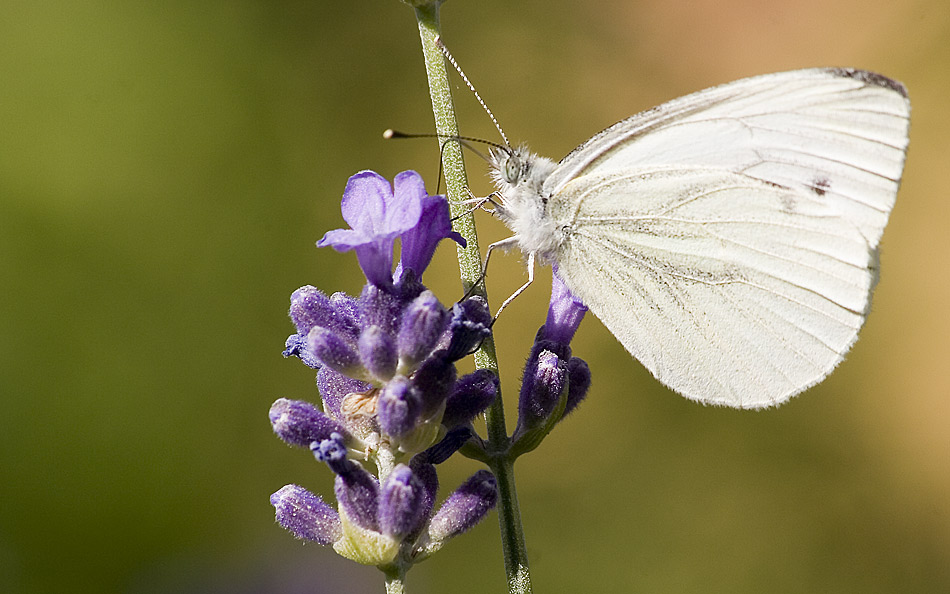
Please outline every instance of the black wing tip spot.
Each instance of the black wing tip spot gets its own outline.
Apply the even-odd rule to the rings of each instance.
[[[849,68],[835,68],[830,70],[836,76],[858,80],[867,84],[874,85],[892,90],[898,93],[904,98],[908,98],[907,89],[903,84],[880,74],[864,70]]]
[[[813,192],[817,195],[821,196],[825,195],[827,191],[830,187],[831,183],[829,179],[825,177],[819,177],[814,180],[809,188]]]

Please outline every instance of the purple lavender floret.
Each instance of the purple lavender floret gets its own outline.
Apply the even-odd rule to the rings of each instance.
[[[397,339],[397,348],[400,361],[406,366],[415,366],[422,362],[432,352],[446,328],[448,313],[436,297],[431,291],[425,291],[413,300],[407,307],[401,319]]]
[[[293,446],[309,448],[312,442],[319,442],[330,438],[333,433],[341,435],[346,442],[349,438],[349,434],[341,424],[327,416],[311,404],[307,402],[281,398],[274,402],[269,412],[269,416],[274,432],[285,442]]]
[[[369,383],[346,376],[329,368],[324,367],[320,369],[317,375],[317,387],[322,399],[325,411],[333,418],[339,420],[343,418],[341,409],[343,399],[348,395],[354,393],[367,393],[373,388]]]
[[[389,381],[395,375],[398,360],[395,343],[393,337],[378,326],[369,326],[364,329],[359,338],[358,347],[360,359],[363,365],[376,380],[383,382]]]
[[[571,355],[570,341],[588,309],[574,297],[554,271],[552,291],[546,323],[538,331],[524,370],[519,402],[519,420],[513,439],[516,443],[515,450],[519,455],[536,447],[547,433],[568,413],[573,411],[586,394],[590,385],[590,370],[584,361]],[[559,408],[564,395],[563,408]]]
[[[322,364],[350,377],[366,377],[362,372],[363,367],[355,344],[346,340],[343,336],[325,328],[317,326],[311,329],[307,337],[307,350]]]
[[[432,540],[439,542],[443,542],[468,530],[478,523],[495,505],[497,501],[497,483],[493,474],[487,470],[479,470],[448,497],[439,510],[433,517],[429,526],[429,535]]]
[[[587,394],[591,383],[591,375],[589,367],[585,361],[577,357],[572,357],[568,364],[569,386],[568,396],[565,408],[562,417],[566,416],[574,410]]]
[[[475,350],[485,338],[491,335],[492,317],[486,301],[478,296],[472,296],[453,306],[449,326],[451,337],[447,350],[449,358],[454,361],[463,358]]]
[[[416,226],[422,213],[422,200],[426,194],[421,184],[414,183],[418,175],[414,172],[404,172],[396,176],[395,189],[381,176],[371,171],[362,171],[349,178],[342,200],[343,219],[350,225],[351,229],[338,229],[330,231],[317,243],[318,247],[330,246],[341,252],[355,250],[359,264],[370,283],[384,288],[392,286],[392,259],[394,242],[401,235]]]
[[[418,529],[425,518],[426,512],[423,505],[425,496],[425,487],[421,480],[415,476],[409,466],[402,464],[396,466],[384,482],[381,488],[379,503],[378,520],[380,531],[384,534],[397,538],[405,536]]]
[[[422,415],[427,416],[433,414],[444,403],[454,387],[457,377],[456,368],[444,350],[440,350],[425,360],[412,377],[411,381],[422,398]]]
[[[397,437],[402,437],[414,429],[421,413],[423,405],[422,398],[415,386],[406,377],[396,377],[384,387],[380,394],[377,409],[380,428],[387,434]]]
[[[549,350],[542,350],[534,360],[534,364],[529,366],[530,372],[526,369],[525,375],[522,381],[522,387],[519,402],[519,424],[523,427],[529,429],[543,422],[555,409],[565,387],[569,385],[567,363]]]
[[[457,426],[469,423],[489,406],[495,398],[499,390],[499,381],[497,376],[491,371],[487,369],[479,369],[460,378],[455,384],[446,402],[446,409],[443,415],[443,425],[450,429]]]
[[[322,545],[331,545],[342,537],[341,522],[337,511],[318,496],[297,485],[289,484],[271,495],[270,502],[274,506],[276,519],[279,524],[298,538],[312,541]]]
[[[379,497],[379,485],[375,477],[357,463],[347,458],[347,452],[341,434],[334,434],[330,438],[310,446],[319,461],[324,461],[337,476],[334,490],[339,504],[349,519],[359,526],[371,530],[378,530],[377,513]]]
[[[423,198],[421,215],[418,224],[401,236],[401,250],[400,263],[396,275],[397,280],[407,270],[413,270],[421,281],[421,274],[427,267],[431,260],[439,241],[446,238],[454,240],[462,247],[466,247],[466,240],[456,232],[452,231],[448,203],[440,196],[427,196]],[[406,178],[405,183],[417,183],[421,185],[421,179],[417,174],[414,178]],[[398,175],[396,182],[400,182]]]
[[[562,344],[569,344],[588,309],[581,301],[572,295],[557,273],[556,265],[552,277],[552,292],[550,300],[548,313],[544,328],[544,338]]]

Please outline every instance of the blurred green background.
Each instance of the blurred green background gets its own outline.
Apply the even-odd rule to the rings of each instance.
[[[382,141],[385,127],[424,132],[433,127],[413,14],[396,0],[346,2],[259,0],[135,2],[5,1],[0,37],[0,593],[382,592],[381,574],[295,540],[274,524],[268,495],[290,481],[329,495],[332,477],[304,451],[288,449],[271,434],[266,412],[276,397],[317,399],[310,370],[279,355],[291,326],[286,316],[289,294],[301,284],[356,293],[362,281],[354,257],[313,247],[325,230],[341,226],[338,202],[348,175],[368,167],[387,175],[415,168],[434,186],[439,165],[434,141]],[[754,413],[702,407],[679,398],[655,382],[591,316],[582,327],[573,349],[590,363],[596,381],[586,404],[516,469],[536,592],[950,592],[950,273],[950,204],[945,187],[950,159],[950,10],[944,0],[592,2],[450,0],[442,9],[443,37],[513,139],[555,159],[615,120],[682,94],[744,76],[810,66],[849,65],[877,70],[907,83],[914,108],[905,180],[883,242],[882,274],[872,315],[847,361],[827,381],[777,410]],[[411,592],[502,592],[505,584],[495,515],[408,575]],[[509,405],[534,331],[543,321],[549,270],[504,316],[497,335]],[[462,133],[494,139],[495,132],[467,90],[455,90]],[[460,295],[452,249],[443,250],[426,278],[446,302]],[[496,304],[524,279],[515,254],[494,261],[490,287]],[[478,465],[454,458],[443,471],[443,486],[453,487]],[[485,166],[468,156],[473,191],[486,194]],[[483,245],[505,233],[488,215],[479,215]]]

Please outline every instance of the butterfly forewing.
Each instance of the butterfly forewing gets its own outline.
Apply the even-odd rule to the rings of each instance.
[[[797,190],[806,190],[821,196],[857,226],[873,248],[878,243],[896,195],[907,145],[909,105],[902,85],[870,72],[839,69],[810,69],[749,78],[689,95],[624,120],[592,138],[565,158],[545,183],[544,190],[555,196],[566,183],[581,176],[654,165],[706,166],[720,168]]]

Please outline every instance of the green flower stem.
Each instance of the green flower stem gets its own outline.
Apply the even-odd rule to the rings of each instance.
[[[389,566],[384,570],[385,576],[385,580],[386,594],[405,594],[405,578],[406,570],[401,566]]]
[[[499,484],[499,520],[509,589],[510,593],[527,594],[531,589],[526,548],[515,486],[513,467],[506,454],[509,444],[505,422],[502,397],[500,392],[486,414],[489,450],[498,454],[491,457],[489,464]],[[457,248],[463,289],[488,299],[483,283],[475,286],[479,279],[482,265],[473,215],[461,201],[468,198],[468,186],[460,144],[449,141],[442,154],[448,197],[454,220],[454,228],[467,240],[467,248]],[[415,8],[437,130],[441,152],[444,138],[459,135],[444,59],[435,42],[439,35],[439,1]],[[474,355],[477,368],[486,368],[498,375],[498,366],[493,337],[489,336]]]

